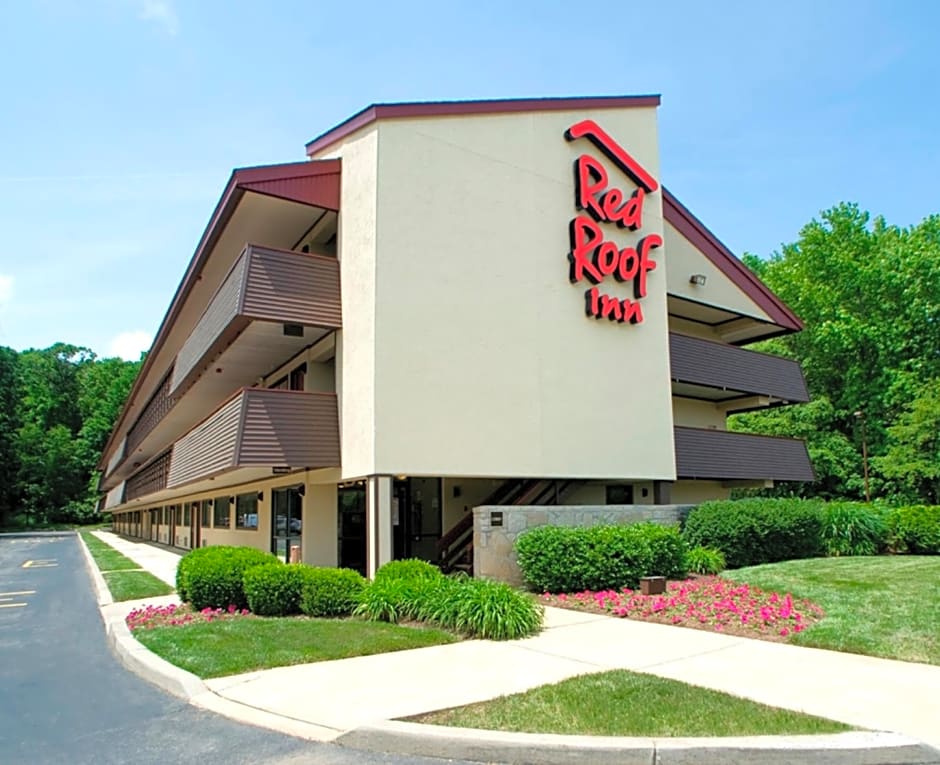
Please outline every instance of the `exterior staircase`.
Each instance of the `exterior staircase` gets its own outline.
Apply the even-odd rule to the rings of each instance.
[[[578,481],[535,479],[510,479],[502,484],[481,502],[479,506],[502,505],[506,506],[539,505],[553,505],[560,504],[562,498]],[[473,569],[473,513],[468,513],[449,529],[437,542],[438,564],[444,573],[459,571],[472,575]]]

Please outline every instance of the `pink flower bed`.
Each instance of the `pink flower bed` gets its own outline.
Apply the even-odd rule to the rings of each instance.
[[[605,613],[618,617],[636,619],[766,639],[783,640],[801,632],[824,616],[823,610],[811,601],[795,598],[790,594],[763,591],[758,588],[717,577],[701,577],[680,581],[668,582],[666,594],[645,596],[628,588],[618,591],[583,592],[574,594],[544,594],[541,601],[546,605]]]
[[[232,604],[226,609],[216,609],[206,608],[200,611],[194,611],[189,605],[171,604],[164,606],[149,606],[131,611],[126,618],[127,625],[132,630],[169,626],[181,626],[194,623],[202,623],[232,619],[238,617],[249,616],[250,612],[246,609],[239,610]]]

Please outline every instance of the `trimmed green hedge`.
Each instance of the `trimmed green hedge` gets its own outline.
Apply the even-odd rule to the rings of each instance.
[[[299,613],[302,587],[304,583],[304,574],[309,569],[301,564],[284,565],[274,559],[248,569],[243,574],[243,585],[249,609],[255,614],[263,616],[285,616]]]
[[[650,523],[637,523],[629,525],[577,527],[542,526],[523,532],[515,542],[519,565],[528,588],[541,592],[573,592],[637,587],[640,577],[655,575],[677,578],[685,576],[687,547],[677,528]]]
[[[929,506],[919,505],[896,508],[890,511],[886,518],[889,544],[897,552],[932,555],[940,554],[940,506]]]
[[[706,502],[691,511],[685,523],[683,535],[689,547],[705,546],[717,548],[724,554],[728,566],[734,568],[793,559],[818,557],[823,554],[822,529],[822,503],[813,500],[753,498],[748,499]]]
[[[247,608],[248,603],[244,588],[243,577],[248,569],[263,564],[278,564],[278,560],[272,555],[250,547],[210,546],[192,551],[181,559],[177,572],[177,590],[183,600],[190,602],[195,609],[212,608],[226,608],[231,604],[240,609]]]
[[[443,575],[439,568],[426,561],[414,558],[390,561],[379,567],[374,576],[375,581],[390,579],[403,580],[438,579]]]
[[[308,616],[321,617],[330,617],[349,616],[358,604],[367,581],[357,572],[349,569],[337,568],[304,567],[299,605],[301,611]]]

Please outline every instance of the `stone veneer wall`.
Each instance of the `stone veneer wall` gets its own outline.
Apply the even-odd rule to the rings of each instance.
[[[602,524],[628,524],[646,521],[667,525],[677,523],[686,516],[692,505],[615,505],[593,506],[511,506],[480,506],[473,509],[474,576],[500,580],[518,586],[523,583],[514,548],[515,539],[525,530],[542,525],[573,526],[590,526]],[[492,525],[493,512],[502,514],[502,526]]]

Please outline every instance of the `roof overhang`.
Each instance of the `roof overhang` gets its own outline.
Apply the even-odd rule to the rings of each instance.
[[[241,222],[241,218],[254,215],[273,228],[279,227],[275,216],[284,218],[284,230],[298,229],[297,238],[316,221],[330,213],[338,213],[340,205],[341,163],[339,159],[310,161],[243,168],[234,170],[199,242],[185,274],[161,323],[159,330],[131,390],[121,414],[102,452],[98,468],[104,471],[112,450],[144,406],[172,360],[161,353],[190,296],[201,282],[209,259],[224,234]],[[250,226],[246,226],[246,239],[237,244],[238,252],[248,240],[265,238],[253,235]],[[212,287],[205,299],[210,299],[216,287]]]
[[[803,324],[796,314],[749,269],[695,216],[667,189],[663,187],[663,217],[770,318],[770,323],[704,303],[696,303],[684,297],[669,295],[670,313],[713,326],[722,325],[722,334],[726,341],[737,344],[802,330]]]
[[[351,117],[315,138],[306,144],[307,156],[313,156],[358,130],[378,120],[404,118],[497,114],[525,112],[560,111],[658,107],[661,100],[658,94],[649,95],[500,99],[372,104]]]

